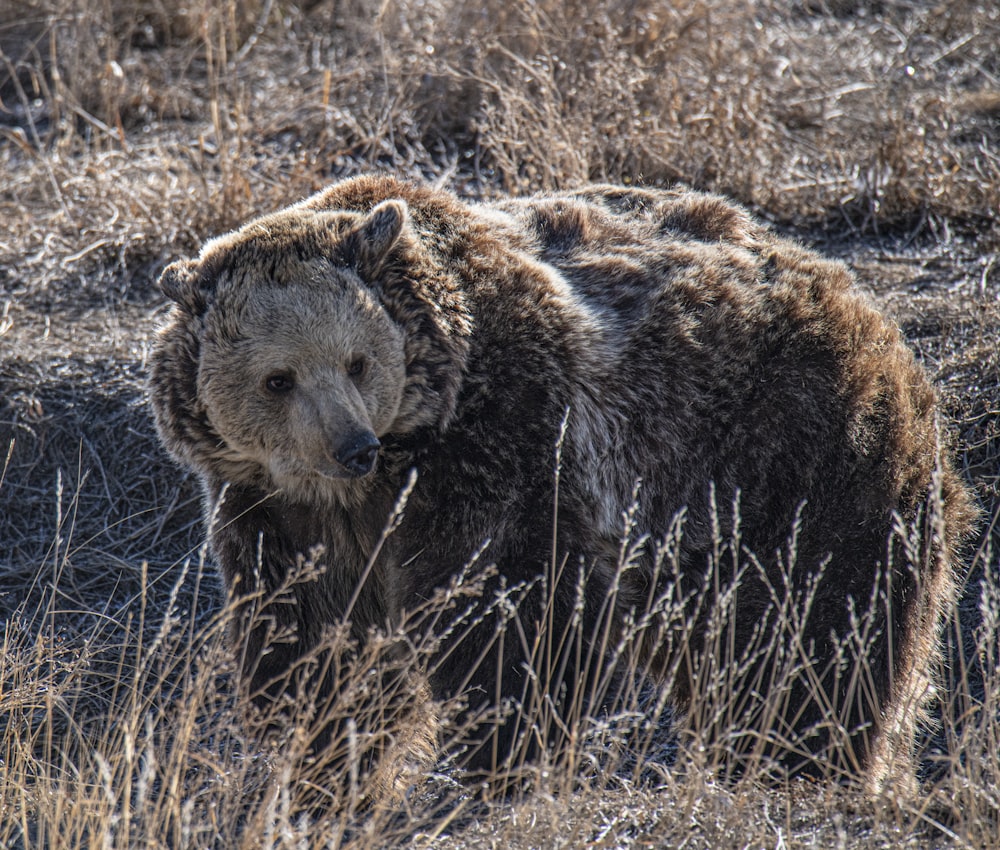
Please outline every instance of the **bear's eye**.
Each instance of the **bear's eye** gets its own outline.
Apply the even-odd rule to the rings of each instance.
[[[364,375],[366,368],[366,362],[364,357],[360,356],[350,361],[347,368],[347,375],[353,379],[359,379]]]
[[[291,391],[294,387],[294,380],[291,375],[284,373],[276,373],[269,376],[265,379],[265,386],[268,391],[275,394],[283,394]]]

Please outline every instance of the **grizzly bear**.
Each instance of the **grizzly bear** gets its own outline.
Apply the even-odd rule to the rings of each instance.
[[[790,774],[814,768],[861,779],[871,791],[912,781],[914,730],[938,663],[940,625],[962,575],[961,552],[974,518],[973,502],[944,451],[934,391],[895,327],[867,302],[846,268],[772,232],[737,205],[705,193],[604,186],[479,205],[391,176],[360,176],[206,243],[197,259],[173,262],[158,283],[175,305],[153,355],[151,392],[158,430],[166,447],[202,480],[211,548],[232,593],[275,593],[297,562],[315,551],[326,568],[268,607],[268,615],[295,636],[269,646],[263,630],[251,634],[245,673],[261,701],[289,693],[281,675],[344,619],[360,642],[471,572],[479,590],[460,627],[439,620],[440,644],[422,672],[435,700],[459,699],[473,728],[458,759],[470,775],[487,775],[533,759],[571,734],[567,717],[587,714],[620,667],[661,681],[694,729]],[[518,715],[541,700],[558,718],[541,735]],[[382,533],[406,483],[413,485],[391,535]]]

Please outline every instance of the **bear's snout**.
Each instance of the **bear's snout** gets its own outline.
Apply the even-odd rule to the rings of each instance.
[[[369,474],[374,468],[381,443],[371,431],[365,431],[346,439],[335,455],[337,461],[347,469],[352,475],[360,477]]]

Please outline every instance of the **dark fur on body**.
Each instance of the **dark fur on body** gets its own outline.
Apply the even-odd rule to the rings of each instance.
[[[910,768],[914,713],[937,655],[940,617],[953,598],[959,570],[956,552],[973,519],[968,493],[940,451],[933,390],[894,328],[858,294],[846,269],[772,233],[718,196],[609,187],[475,206],[442,192],[385,177],[361,176],[207,244],[197,260],[173,264],[160,282],[177,304],[153,357],[152,398],[163,442],[204,482],[213,548],[228,586],[238,592],[258,588],[275,589],[300,554],[322,544],[329,570],[271,613],[299,638],[264,656],[252,645],[253,687],[261,689],[342,617],[411,468],[419,473],[401,523],[384,545],[350,615],[355,636],[392,622],[448,584],[487,539],[483,563],[497,565],[480,601],[485,616],[479,628],[444,646],[429,680],[436,698],[465,693],[471,708],[525,695],[525,643],[512,638],[496,644],[495,595],[523,583],[517,614],[529,648],[544,620],[558,635],[574,618],[578,563],[587,571],[580,635],[601,635],[605,600],[614,599],[613,625],[657,596],[703,591],[707,556],[736,530],[718,519],[739,492],[741,559],[756,555],[764,569],[743,572],[731,634],[738,652],[774,608],[793,525],[799,517],[790,593],[799,599],[820,564],[825,565],[802,636],[820,683],[851,733],[851,754],[837,756],[822,733],[806,733],[829,713],[804,682],[792,688],[777,727],[794,745],[775,754],[794,770],[804,763],[796,747],[866,773],[871,788],[881,787],[894,763]],[[624,520],[639,481],[635,528],[658,540],[684,510],[677,575],[654,575],[649,552],[634,569],[615,575]],[[834,663],[835,646],[851,629],[851,606],[864,614],[878,582],[889,599],[872,613],[876,633],[866,650],[872,683],[864,695],[850,695]],[[656,671],[674,670],[673,694],[682,707],[699,700],[697,646],[709,617],[691,603],[691,657],[682,663],[652,638],[641,648]],[[937,536],[914,566],[887,544],[895,515],[916,522],[936,485],[943,510]],[[374,433],[381,445],[376,470],[356,478],[333,474],[330,460],[350,430]],[[487,771],[515,749],[513,718],[465,758],[469,770]],[[260,387],[267,370],[288,368],[283,356],[297,363],[294,417]],[[574,656],[545,684],[558,703],[569,705],[595,669],[579,669]],[[557,552],[553,554],[554,448],[569,410],[558,492]],[[554,589],[539,581],[554,562],[570,565]],[[344,376],[358,353],[372,372],[359,382]],[[583,666],[601,667],[599,651]]]

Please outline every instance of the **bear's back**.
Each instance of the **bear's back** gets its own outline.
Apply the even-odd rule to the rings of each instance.
[[[724,316],[726,303],[736,306],[744,317],[772,325],[781,310],[767,287],[770,268],[765,253],[775,237],[754,221],[744,209],[714,195],[692,192],[597,186],[574,192],[501,202],[499,209],[513,216],[530,241],[535,258],[556,269],[587,309],[598,311],[605,325],[619,341],[653,320],[661,326],[675,324],[680,315],[701,324]],[[847,287],[847,276],[826,275],[824,283],[842,289]]]
[[[600,468],[601,491],[618,492],[598,526],[613,522],[636,479],[673,482],[655,513],[658,526],[684,505],[696,515],[710,481],[729,494],[741,488],[745,517],[758,525],[761,546],[768,550],[786,537],[798,506],[806,498],[818,509],[838,493],[851,492],[848,525],[893,507],[912,508],[930,477],[936,446],[933,390],[893,325],[873,308],[843,264],[823,258],[755,222],[744,209],[717,196],[694,192],[595,186],[574,192],[501,202],[497,207],[515,219],[531,240],[535,258],[556,270],[584,308],[594,355],[566,365],[581,389],[570,402],[583,426],[581,455]]]

